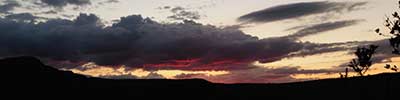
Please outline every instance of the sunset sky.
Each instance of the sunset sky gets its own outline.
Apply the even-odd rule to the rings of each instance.
[[[95,77],[118,79],[183,79],[200,78],[219,83],[279,83],[339,77],[339,72],[343,72],[348,63],[356,56],[352,54],[357,47],[373,44],[381,45],[373,59],[375,63],[366,74],[375,74],[385,72],[393,72],[382,67],[387,63],[400,65],[400,57],[391,53],[391,48],[385,37],[380,36],[373,31],[377,28],[383,28],[385,18],[398,9],[397,0],[0,0],[0,58],[5,57],[26,55],[39,57],[48,64],[63,70],[69,70],[77,73]],[[357,75],[351,72],[351,76]]]

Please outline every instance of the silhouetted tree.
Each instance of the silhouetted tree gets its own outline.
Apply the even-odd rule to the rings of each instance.
[[[363,76],[368,70],[372,64],[371,57],[372,59],[373,54],[377,53],[375,52],[378,47],[379,46],[374,45],[370,45],[367,49],[366,47],[357,48],[357,50],[354,54],[357,56],[357,59],[353,59],[348,66],[350,67],[361,76]]]
[[[396,72],[400,69],[395,65],[393,66],[389,65],[391,64],[386,64],[385,67],[387,69],[389,69]]]
[[[385,22],[385,27],[389,29],[390,32],[385,34],[384,32],[383,34],[379,28],[375,30],[375,32],[382,36],[390,38],[388,39],[390,44],[390,45],[393,49],[392,53],[398,55],[400,55],[400,21],[400,16],[398,12],[394,12],[389,18],[387,15]],[[384,67],[387,69],[389,69],[397,72],[398,69],[396,65],[392,66],[389,64],[388,64]],[[400,9],[400,0],[398,3]]]
[[[375,30],[375,32],[382,36],[390,38],[389,39],[390,45],[393,49],[392,53],[395,54],[400,55],[400,24],[400,17],[398,12],[394,12],[392,15],[392,17],[386,17],[385,23],[385,27],[387,27],[390,31],[390,32],[386,34],[381,32],[379,28]],[[399,2],[399,9],[400,7],[400,0]]]
[[[345,74],[343,75],[342,73],[338,73],[340,74],[340,78],[348,78],[348,68],[345,69]]]

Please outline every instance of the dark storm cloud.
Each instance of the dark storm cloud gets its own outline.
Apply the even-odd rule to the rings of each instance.
[[[335,13],[339,13],[351,11],[356,10],[361,6],[363,6],[368,3],[366,2],[335,2],[322,1],[318,2],[306,2],[289,4],[276,6],[268,8],[263,10],[257,11],[241,16],[238,20],[244,22],[248,22],[263,23],[277,21],[289,19],[299,18],[305,16],[334,12]]]
[[[343,20],[345,21],[340,21],[330,22],[322,23],[303,28],[288,37],[297,38],[299,38],[308,36],[317,34],[323,32],[334,30],[345,27],[355,25],[364,20]]]
[[[91,1],[89,0],[40,0],[41,2],[47,5],[55,7],[59,7],[61,8],[68,5],[90,5],[91,3]]]
[[[10,13],[10,11],[14,10],[14,8],[22,6],[17,2],[12,0],[6,0],[4,1],[0,1],[0,13]]]
[[[207,70],[248,69],[250,64],[255,61],[259,61],[264,63],[276,61],[286,57],[292,53],[307,50],[311,51],[323,48],[329,48],[330,45],[297,42],[296,40],[285,37],[280,37],[260,39],[246,34],[239,30],[234,28],[220,28],[210,25],[204,25],[191,21],[186,20],[181,23],[160,24],[148,18],[144,18],[139,15],[133,15],[122,18],[111,26],[104,26],[100,19],[96,15],[90,14],[80,14],[75,20],[55,19],[51,19],[45,22],[31,23],[0,18],[0,30],[2,30],[0,37],[0,57],[26,55],[35,56],[56,61],[89,62],[94,62],[99,65],[126,65],[130,67],[149,69],[171,69],[194,70]],[[322,53],[326,51],[321,51],[317,53]]]

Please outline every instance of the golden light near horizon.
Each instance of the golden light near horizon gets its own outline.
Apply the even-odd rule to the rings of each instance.
[[[348,63],[354,56],[348,55],[348,51],[344,51],[340,52],[335,52],[328,54],[322,55],[324,54],[302,57],[288,58],[283,60],[272,63],[263,64],[256,62],[253,64],[256,66],[260,66],[260,68],[272,69],[279,68],[283,66],[298,66],[302,70],[308,70],[333,69],[338,72],[317,73],[311,74],[290,74],[290,78],[291,77],[298,80],[314,80],[332,78],[340,78],[339,73],[344,73],[345,66],[341,67],[337,65]],[[224,76],[228,75],[233,72],[227,71],[196,71],[174,70],[167,70],[147,71],[143,69],[126,69],[126,66],[115,67],[111,67],[99,66],[93,63],[88,63],[81,66],[85,70],[79,69],[71,69],[72,72],[76,73],[90,76],[95,77],[118,76],[127,75],[133,78],[146,78],[152,73],[160,75],[167,79],[180,79],[175,76],[184,75],[199,75],[198,78],[204,78],[214,82],[222,82],[217,79],[212,77]],[[373,64],[366,74],[367,75],[373,75],[383,73],[396,73],[393,71],[383,67],[388,63],[396,65],[400,65],[400,57],[387,58],[389,59],[384,60],[385,63],[379,63]],[[351,68],[347,67],[349,70],[349,77],[359,76],[357,73],[353,72]],[[311,59],[319,59],[317,60],[309,60]],[[159,76],[155,78],[160,78]]]
[[[264,64],[257,62],[253,63],[257,66],[272,67],[289,66],[298,66],[302,68],[303,69],[329,69],[333,67],[339,66],[341,64],[349,62],[350,60],[354,58],[354,56],[350,54],[349,55],[349,51],[338,51],[340,52],[335,52],[323,54],[318,54],[309,56],[299,57],[286,58],[279,61],[274,62],[270,63],[266,63]]]
[[[69,69],[73,72],[79,74],[95,77],[101,77],[114,76],[125,75],[129,75],[133,77],[138,77],[139,79],[150,75],[152,73],[158,74],[168,79],[176,79],[175,77],[179,75],[190,74],[199,74],[204,75],[209,77],[221,75],[229,74],[229,71],[211,71],[213,70],[207,71],[195,71],[175,70],[163,70],[151,71],[147,71],[143,69],[139,68],[140,69],[127,69],[127,66],[113,67],[100,66],[93,63],[88,63],[83,65],[82,64],[81,68]]]
[[[340,77],[339,73],[322,73],[318,74],[293,74],[292,77],[297,79],[312,80],[322,79],[333,78],[340,78]],[[384,68],[384,67],[387,63],[375,63],[377,64],[373,64],[369,70],[367,71],[366,75],[374,75],[384,73],[398,73],[394,71],[389,69]],[[395,65],[399,65],[400,63],[400,57],[396,57],[392,58],[389,58],[390,62],[389,63]],[[350,67],[348,67],[351,72],[349,73],[349,77],[355,77],[359,76],[359,74],[355,72],[354,73]],[[344,69],[343,72],[341,73],[344,73]]]

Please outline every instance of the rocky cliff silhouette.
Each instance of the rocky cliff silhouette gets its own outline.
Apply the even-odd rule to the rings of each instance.
[[[16,57],[12,58],[0,59],[0,66],[2,70],[4,86],[13,87],[9,90],[17,90],[21,92],[26,91],[31,91],[42,90],[48,93],[53,93],[61,94],[67,91],[71,91],[83,93],[91,93],[127,95],[134,95],[136,98],[142,96],[148,98],[161,98],[168,99],[168,97],[158,96],[156,95],[169,95],[169,97],[185,97],[197,99],[210,100],[223,99],[242,100],[267,99],[276,98],[279,100],[291,100],[295,99],[300,100],[356,100],[399,100],[400,86],[400,73],[389,73],[370,76],[349,78],[347,79],[328,79],[312,81],[280,84],[223,84],[211,83],[207,81],[199,79],[181,80],[154,79],[150,80],[117,80],[96,78],[75,74],[69,71],[61,71],[50,66],[45,65],[38,59],[34,57]]]

